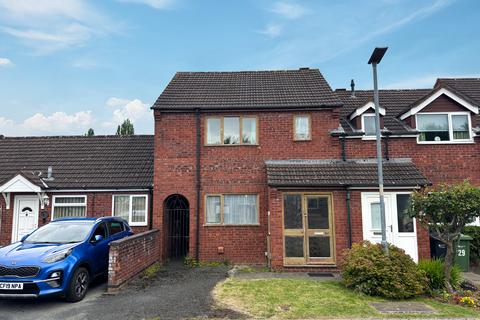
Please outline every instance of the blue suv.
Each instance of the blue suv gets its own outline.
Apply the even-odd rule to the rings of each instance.
[[[25,237],[20,241],[0,249],[0,298],[33,298],[46,295],[57,294],[63,295],[67,301],[75,302],[83,299],[92,280],[108,272],[109,242],[133,235],[131,229],[123,219],[115,217],[104,217],[102,218],[79,218],[59,219],[39,228]]]

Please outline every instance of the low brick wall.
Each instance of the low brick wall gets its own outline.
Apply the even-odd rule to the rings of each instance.
[[[147,268],[159,260],[160,250],[158,241],[160,234],[158,230],[152,230],[141,233],[116,241],[110,243],[108,281],[108,293],[114,293],[123,285]]]

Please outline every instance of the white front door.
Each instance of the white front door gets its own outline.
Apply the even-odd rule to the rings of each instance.
[[[20,241],[23,236],[28,234],[35,230],[38,226],[39,208],[39,200],[37,196],[15,196],[14,207],[13,227],[12,234],[12,242]]]
[[[415,220],[407,216],[405,212],[408,204],[409,197],[409,193],[405,192],[386,192],[385,198],[387,242],[405,250],[406,253],[410,255],[415,262],[418,262],[418,253],[417,238]],[[364,239],[376,243],[381,243],[381,223],[379,197],[378,193],[363,192],[362,195],[362,212],[363,234]]]

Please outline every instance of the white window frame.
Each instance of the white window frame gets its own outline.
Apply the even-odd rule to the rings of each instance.
[[[130,226],[148,226],[149,209],[148,194],[115,194],[113,195],[112,196],[112,208],[111,215],[114,216],[114,201],[116,196],[121,196],[126,197],[127,195],[130,199],[129,200],[129,214],[128,221],[127,221]],[[133,222],[132,219],[132,215],[133,197],[144,197],[146,202],[145,205],[146,208],[145,213],[145,222]]]
[[[374,140],[376,139],[376,135],[375,133],[372,135],[366,133],[365,128],[365,117],[373,117],[374,119],[374,121],[376,121],[375,118],[376,117],[375,114],[367,113],[369,114],[363,114],[361,117],[361,129],[364,133],[364,134],[363,138],[366,140]],[[375,125],[376,127],[376,124]]]
[[[471,112],[456,111],[458,112],[420,112],[415,115],[415,122],[416,130],[419,131],[418,126],[418,115],[447,115],[448,119],[449,141],[420,141],[420,134],[417,135],[417,144],[455,144],[474,143],[473,139],[474,135],[472,128],[471,117]],[[453,139],[453,127],[452,116],[455,115],[466,115],[468,119],[468,125],[469,139]]]
[[[312,119],[310,114],[295,114],[293,120],[293,140],[296,141],[311,141],[312,139]],[[297,130],[296,119],[299,118],[307,118],[308,122],[308,136],[305,138],[298,138],[297,135]]]
[[[259,219],[260,221],[260,210],[259,195],[255,193],[213,193],[209,194],[206,194],[204,200],[204,208],[205,206],[204,212],[205,216],[204,217],[204,226],[259,226],[260,224]],[[228,224],[224,223],[224,196],[228,195],[251,195],[256,196],[256,200],[257,220],[255,223],[247,224]],[[220,222],[207,222],[207,212],[208,208],[207,205],[207,201],[208,197],[216,197],[214,196],[220,197]]]
[[[89,216],[87,212],[88,210],[87,202],[88,200],[86,195],[55,195],[53,196],[52,197],[51,218],[52,221],[55,220],[54,211],[55,213],[55,207],[85,207],[85,217]],[[84,204],[76,203],[66,203],[56,204],[55,201],[58,198],[83,198],[85,199]]]

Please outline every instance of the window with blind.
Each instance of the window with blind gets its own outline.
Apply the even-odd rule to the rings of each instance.
[[[85,217],[86,215],[87,196],[53,196],[52,213],[52,220],[64,218]]]
[[[207,195],[206,200],[206,224],[242,225],[253,225],[258,224],[258,196],[253,194],[226,194],[224,195]]]
[[[113,206],[112,215],[115,216],[120,217],[127,221],[131,226],[147,226],[147,211],[148,195],[113,195]]]
[[[299,115],[294,117],[294,140],[297,141],[311,140],[311,121],[310,116],[306,115]]]

